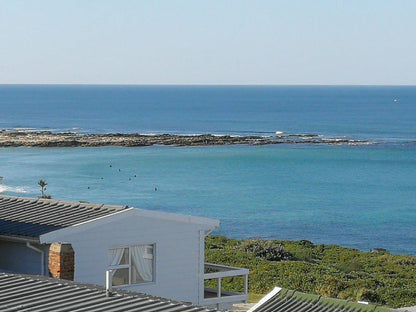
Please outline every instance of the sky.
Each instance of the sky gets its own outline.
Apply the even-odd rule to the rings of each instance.
[[[220,84],[319,85],[416,85],[416,0],[382,0],[311,0],[305,1],[283,0],[165,0],[128,1],[84,0],[59,1],[33,0],[0,0],[0,84]]]

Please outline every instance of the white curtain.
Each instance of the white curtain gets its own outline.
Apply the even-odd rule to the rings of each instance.
[[[119,265],[123,255],[124,249],[125,248],[117,248],[115,249],[109,249],[109,265],[113,266],[115,265]]]
[[[124,248],[119,248],[115,249],[110,249],[109,252],[109,265],[112,266],[119,265],[123,256]],[[111,273],[112,278],[116,272],[116,270],[112,270]]]
[[[131,248],[131,255],[136,269],[142,279],[147,282],[153,280],[153,260],[151,259],[146,259],[146,248],[148,248],[148,246],[144,245],[142,246],[136,246]]]

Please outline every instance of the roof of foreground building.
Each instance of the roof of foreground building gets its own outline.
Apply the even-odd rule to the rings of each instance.
[[[110,297],[106,296],[106,290],[102,287],[94,285],[85,284],[39,276],[5,273],[0,272],[0,311],[7,312],[22,312],[26,311],[35,312],[44,312],[48,311],[61,312],[65,311],[78,312],[87,312],[103,311],[122,312],[126,311],[133,312],[143,311],[150,312],[154,311],[165,312],[212,312],[217,310],[195,306],[185,303],[170,300],[138,293],[118,291],[113,293]]]
[[[129,208],[126,206],[95,204],[80,202],[67,202],[58,200],[38,198],[28,198],[20,197],[0,196],[0,235],[5,235],[31,237],[38,237],[42,234],[96,219],[102,217],[114,214]]]
[[[112,218],[121,215],[133,217],[162,219],[177,222],[194,224],[206,229],[216,229],[219,225],[219,221],[215,219],[148,210],[125,206],[115,205],[96,204],[84,202],[73,202],[49,199],[4,196],[0,196],[0,238],[38,242],[43,236],[64,230],[70,230],[70,228],[88,225],[110,217]]]
[[[391,312],[395,310],[380,306],[366,303],[354,302],[343,300],[327,298],[317,295],[303,293],[291,290],[288,290],[277,287],[262,299],[254,306],[248,312]]]

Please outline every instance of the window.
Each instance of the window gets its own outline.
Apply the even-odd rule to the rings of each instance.
[[[152,282],[154,279],[154,245],[139,245],[137,246],[109,249],[109,265],[112,270],[111,274],[112,278],[112,286],[118,286]]]

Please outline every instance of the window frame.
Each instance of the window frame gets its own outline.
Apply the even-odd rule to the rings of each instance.
[[[128,264],[108,265],[108,270],[128,269],[128,284],[117,285],[113,285],[113,278],[111,281],[112,287],[125,287],[148,284],[155,283],[156,275],[155,273],[156,269],[155,253],[155,249],[156,243],[152,243],[150,244],[141,244],[125,246],[122,246],[110,248],[107,250],[128,249]],[[152,281],[146,281],[132,284],[132,254],[131,249],[139,246],[146,246],[146,256],[152,256],[144,259],[152,259]],[[151,247],[152,255],[147,253],[149,247]]]

